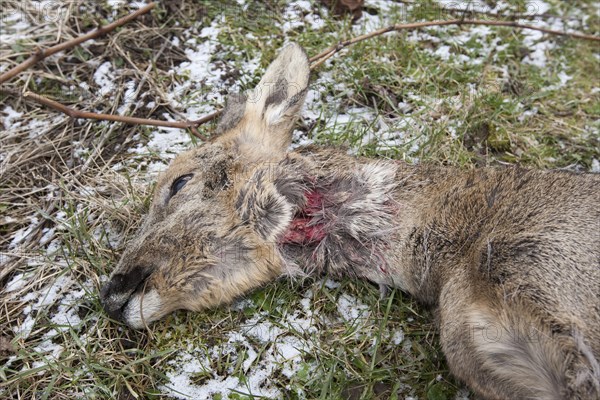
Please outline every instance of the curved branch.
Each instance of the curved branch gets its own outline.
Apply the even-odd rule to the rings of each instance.
[[[429,21],[406,24],[397,24],[355,37],[337,44],[310,58],[311,69],[315,69],[324,62],[342,49],[351,45],[389,32],[435,26],[456,25],[475,25],[502,26],[540,31],[544,33],[600,42],[600,37],[596,36],[577,33],[571,33],[532,26],[509,21],[495,21],[455,19],[446,21]],[[101,114],[76,110],[50,99],[28,91],[23,94],[23,98],[34,101],[61,112],[73,118],[115,121],[129,124],[159,126],[186,129],[190,129],[195,136],[204,139],[197,130],[198,126],[215,119],[221,114],[221,110],[211,113],[196,121],[165,121],[107,114]],[[156,3],[151,3],[132,14],[89,34],[80,37],[37,53],[28,60],[4,74],[0,76],[0,83],[8,79],[44,58],[59,51],[73,47],[84,41],[104,34],[140,15],[147,12],[154,7]]]
[[[108,25],[101,27],[89,33],[60,44],[44,49],[39,49],[26,60],[16,66],[8,71],[0,75],[0,84],[1,84],[42,60],[58,52],[72,48],[86,41],[106,34],[138,17],[148,12],[156,6],[156,3],[151,3],[134,12]]]
[[[592,35],[577,33],[572,33],[537,27],[510,21],[493,21],[479,20],[456,19],[444,21],[429,21],[405,24],[398,24],[389,26],[339,43],[310,58],[311,66],[311,70],[316,68],[329,58],[344,48],[351,45],[389,32],[435,26],[456,25],[474,25],[501,26],[532,30],[554,35],[567,36],[574,38],[595,41],[600,41],[600,37]]]
[[[194,135],[201,139],[206,139],[195,129],[200,125],[215,119],[220,115],[221,111],[219,110],[205,116],[197,120],[191,121],[166,121],[109,114],[102,114],[77,110],[64,105],[55,101],[29,91],[27,91],[21,96],[27,100],[31,100],[63,113],[72,118],[76,118],[100,120],[114,121],[137,125],[146,125],[186,129],[190,129]]]

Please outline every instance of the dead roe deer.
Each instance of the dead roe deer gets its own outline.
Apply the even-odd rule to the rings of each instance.
[[[470,170],[355,157],[335,149],[309,146],[288,152],[293,126],[304,103],[309,77],[309,64],[303,49],[293,44],[286,46],[254,90],[244,95],[230,95],[214,139],[178,156],[158,180],[151,209],[100,295],[108,315],[136,329],[177,309],[200,310],[226,303],[262,285],[285,275],[328,274],[340,277],[366,278],[378,284],[397,287],[437,310],[441,343],[451,371],[485,399],[598,399],[600,388],[600,175],[517,168],[486,168]]]

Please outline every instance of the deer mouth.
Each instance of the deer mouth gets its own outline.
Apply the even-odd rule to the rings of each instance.
[[[151,275],[148,273],[144,273],[142,268],[135,268],[127,274],[115,274],[102,288],[100,294],[101,304],[108,315],[113,319],[119,321],[124,321],[124,313],[127,306],[132,297],[143,291],[147,282],[147,278]]]
[[[101,289],[100,297],[101,303],[105,311],[109,317],[117,321],[122,321],[123,313],[124,309],[127,304],[129,296],[125,295],[117,295],[110,293],[110,289],[108,284]],[[122,300],[124,296],[128,296],[124,301]]]

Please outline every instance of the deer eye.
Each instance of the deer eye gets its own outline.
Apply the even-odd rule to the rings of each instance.
[[[170,193],[170,197],[172,197],[178,193],[193,176],[193,174],[187,174],[189,175],[184,175],[176,179],[173,183],[171,187]]]

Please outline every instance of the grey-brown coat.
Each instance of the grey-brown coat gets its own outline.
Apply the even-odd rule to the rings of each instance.
[[[442,347],[452,372],[485,399],[588,399],[600,397],[600,179],[599,175],[505,168],[466,170],[353,157],[333,148],[305,147],[288,153],[292,128],[304,101],[309,77],[308,61],[301,47],[292,44],[286,47],[269,68],[256,89],[243,96],[231,96],[214,139],[178,156],[159,180],[150,212],[100,295],[108,314],[137,329],[177,309],[199,310],[223,304],[281,276],[329,273],[333,275],[366,278],[378,284],[398,287],[437,310]]]

